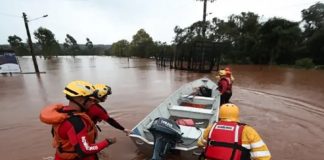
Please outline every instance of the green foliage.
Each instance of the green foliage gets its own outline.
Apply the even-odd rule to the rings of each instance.
[[[77,43],[77,42],[71,35],[67,34],[65,40],[65,44],[64,42],[63,46],[65,50],[66,54],[72,55],[74,56],[80,53],[80,48],[78,44]]]
[[[22,39],[19,37],[15,35],[11,36],[9,36],[8,39],[8,41],[12,49],[15,51],[16,55],[21,56],[29,54],[29,52],[26,46],[22,43]]]
[[[144,58],[147,58],[154,54],[152,51],[153,45],[153,41],[149,34],[143,29],[140,29],[133,37],[133,39],[130,44],[130,55],[133,56]]]
[[[312,35],[316,30],[323,27],[324,23],[324,4],[319,2],[311,6],[307,9],[302,10],[302,17],[303,21],[307,24],[304,25],[305,31],[305,36],[308,37]]]
[[[307,39],[306,44],[307,47],[310,52],[311,57],[314,59],[314,63],[319,64],[324,64],[324,28],[321,28],[317,30],[312,34],[312,36]]]
[[[305,42],[308,53],[308,56],[313,58],[315,64],[319,65],[323,65],[324,63],[324,11],[324,4],[322,3],[317,3],[307,8],[309,9],[304,9],[302,12],[303,22],[305,22],[304,28],[305,30],[303,35],[304,35]]]
[[[309,58],[302,58],[304,59],[300,59],[296,60],[295,65],[298,67],[305,68],[310,69],[308,68],[313,68],[314,66],[313,60]]]
[[[122,57],[127,57],[131,56],[129,54],[129,42],[126,40],[120,40],[120,41],[113,43],[111,47],[110,52],[109,54],[112,55]]]
[[[37,40],[36,44],[33,44],[35,54],[38,55],[42,56],[45,58],[51,58],[52,56],[63,55],[70,55],[74,56],[79,55],[99,55],[108,54],[104,51],[110,48],[110,45],[93,45],[93,44],[89,38],[86,38],[87,43],[83,45],[79,45],[75,39],[75,38],[68,34],[66,36],[65,41],[63,44],[59,44],[54,35],[51,31],[45,28],[39,27],[34,33],[35,37]],[[15,51],[17,55],[21,56],[26,55],[30,55],[30,54],[27,48],[26,44],[23,43],[21,38],[15,35],[8,37],[8,41],[12,49]]]
[[[34,33],[35,37],[38,41],[37,43],[41,46],[42,52],[44,57],[47,58],[51,58],[51,56],[57,56],[61,51],[58,41],[55,39],[55,35],[49,30],[45,28],[39,27]]]
[[[94,47],[93,42],[88,38],[86,38],[85,48],[81,51],[81,55],[98,55],[99,53],[98,54],[98,49]]]
[[[298,25],[300,25],[298,23],[279,18],[272,18],[267,21],[260,29],[260,35],[261,47],[263,47],[267,49],[265,53],[269,63],[270,64],[277,62],[280,64],[291,64],[294,62],[293,55],[293,49],[299,45],[301,38],[301,31]]]
[[[85,44],[88,49],[91,50],[94,48],[93,43],[89,38],[86,38],[86,44]]]
[[[324,20],[322,17],[324,10],[322,3],[317,3],[309,8],[308,10],[303,10],[304,17],[307,19],[303,20],[312,26],[317,26],[312,28],[312,34],[307,37],[304,36],[307,29],[306,27],[304,34],[299,26],[300,26],[300,22],[294,22],[280,18],[272,18],[263,23],[259,22],[259,17],[257,14],[250,12],[243,12],[238,15],[232,15],[226,20],[222,20],[215,17],[211,22],[206,22],[206,42],[215,42],[219,44],[214,52],[222,54],[221,58],[223,62],[240,63],[248,64],[252,63],[257,64],[294,64],[296,59],[307,57],[312,57],[312,58],[316,64],[324,64],[324,49],[322,44],[324,44],[324,33],[321,26],[323,25]],[[202,22],[198,21],[187,27],[183,28],[176,26],[174,29],[175,37],[173,42],[177,45],[192,44],[187,47],[193,47],[194,42],[203,40],[201,33],[203,27]],[[223,46],[229,44],[229,46]]]

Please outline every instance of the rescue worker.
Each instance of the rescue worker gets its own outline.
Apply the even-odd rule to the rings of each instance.
[[[88,82],[84,81],[71,81],[65,88],[63,92],[66,96],[69,101],[69,105],[56,104],[43,108],[41,112],[40,117],[41,121],[47,124],[52,124],[53,145],[56,149],[55,160],[97,160],[97,153],[110,145],[116,143],[116,138],[108,138],[97,143],[95,143],[96,131],[95,126],[91,119],[85,112],[92,104],[96,102],[94,95],[95,90],[92,84]]]
[[[218,89],[221,95],[221,100],[220,105],[227,103],[229,103],[229,99],[231,98],[232,94],[232,83],[231,79],[227,77],[226,72],[225,70],[220,70],[219,72],[220,80],[218,82]]]
[[[99,102],[105,102],[108,96],[112,94],[111,87],[108,86],[104,84],[96,84],[95,86],[94,84],[95,91],[96,89],[95,97],[98,101],[97,100],[98,103],[94,103],[87,111],[87,113],[92,120],[93,120],[94,124],[97,124],[97,122],[101,122],[103,120],[110,124],[112,126],[126,133],[127,137],[130,133],[130,130],[126,128],[125,128],[117,122],[114,118],[110,117],[108,113],[99,103]],[[101,130],[98,125],[97,127],[100,132]]]
[[[224,69],[226,72],[226,76],[231,79],[232,83],[233,83],[235,79],[229,67],[227,67]]]
[[[219,113],[219,121],[207,127],[204,132],[203,135],[198,142],[198,146],[204,147],[204,157],[208,160],[271,160],[271,155],[266,145],[257,132],[257,131],[250,126],[239,122],[239,108],[233,104],[228,103],[221,106]]]

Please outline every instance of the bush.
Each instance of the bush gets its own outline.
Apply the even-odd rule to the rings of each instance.
[[[295,61],[295,65],[298,67],[305,68],[309,69],[314,67],[314,64],[312,59],[310,58],[301,58],[303,59],[299,59]]]

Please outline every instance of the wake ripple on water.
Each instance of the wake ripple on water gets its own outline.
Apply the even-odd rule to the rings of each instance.
[[[275,94],[261,91],[245,88],[241,88],[241,89],[249,91],[256,94],[269,96],[273,98],[284,100],[286,103],[286,104],[296,108],[304,110],[312,113],[315,114],[322,116],[324,116],[324,110],[322,107],[316,106],[305,101],[291,97],[280,95]]]
[[[50,156],[48,157],[43,157],[42,160],[54,160],[54,157]]]

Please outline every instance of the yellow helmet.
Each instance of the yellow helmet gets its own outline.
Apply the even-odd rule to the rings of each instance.
[[[92,84],[86,81],[76,80],[77,81],[73,81],[68,84],[62,92],[68,96],[73,97],[80,97],[78,96],[85,97],[92,96],[94,94],[95,90]]]
[[[107,86],[109,85],[101,84],[97,84],[95,85],[94,86],[94,87],[96,91],[96,98],[102,101],[104,96],[112,94],[111,87]]]
[[[219,76],[225,76],[226,75],[226,71],[224,70],[219,70]]]
[[[232,121],[239,122],[239,109],[236,105],[229,103],[225,103],[227,104],[224,104],[220,107],[219,116],[220,119],[226,121]]]

